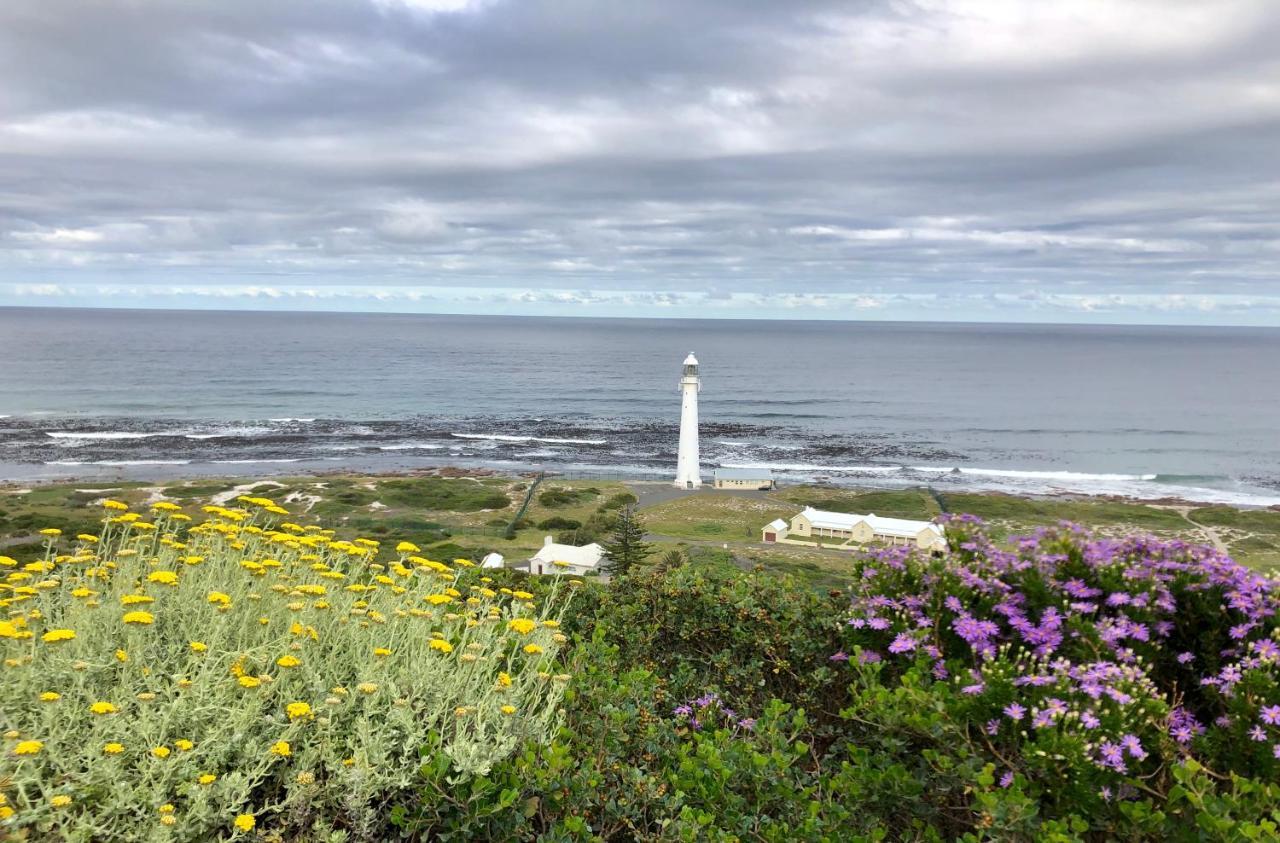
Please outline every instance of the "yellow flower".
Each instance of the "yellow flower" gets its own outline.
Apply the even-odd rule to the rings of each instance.
[[[178,576],[176,572],[165,570],[158,570],[148,574],[147,581],[167,585],[176,585],[178,581]]]
[[[104,745],[103,750],[104,754],[111,755],[116,755],[122,753],[124,750],[124,746],[117,742],[111,742]]]
[[[543,648],[535,644],[529,644],[523,647],[524,652],[531,655],[535,655],[543,652]]]
[[[151,625],[154,621],[154,617],[151,613],[143,611],[133,611],[125,614],[122,619],[124,623],[128,624],[143,625]]]
[[[365,694],[372,694],[377,691],[378,687],[375,683],[369,682],[362,682],[357,685],[357,690]]]
[[[5,805],[0,805],[0,820],[6,820],[13,816],[15,812],[12,807]]]
[[[247,675],[238,677],[238,682],[242,688],[255,688],[261,686],[261,680],[256,677]]]
[[[434,605],[439,605],[451,602],[455,599],[451,596],[446,594],[432,594],[426,596],[424,599]]]
[[[208,785],[213,783],[217,778],[216,774],[206,773],[201,775],[197,778],[197,782],[202,785]]]
[[[307,702],[294,702],[286,705],[286,714],[290,720],[294,720],[310,716],[312,712],[311,707]]]
[[[534,595],[528,592],[524,591],[513,591],[512,596],[518,599],[525,600],[529,600],[533,599]]]
[[[189,645],[192,652],[201,653],[207,651],[208,647],[205,643],[197,641],[192,641]]]
[[[234,821],[234,826],[239,830],[246,833],[253,830],[256,823],[254,815],[250,814],[239,814]]]
[[[166,758],[171,754],[171,750],[165,746],[159,746],[151,749],[151,753],[154,757],[162,759]]]
[[[420,548],[412,543],[407,541],[403,541],[396,545],[396,553],[420,553]]]
[[[43,748],[43,742],[36,740],[28,740],[17,743],[12,751],[16,755],[34,755],[39,753]]]
[[[515,706],[507,704],[509,705],[503,705],[500,710],[503,714],[510,715],[514,714],[517,710]]]
[[[51,537],[56,537],[62,535],[62,530],[55,528],[47,528],[39,531],[40,535]]]
[[[117,707],[110,702],[102,701],[95,701],[89,708],[90,712],[97,715],[104,715],[118,712]]]
[[[189,751],[194,748],[194,743],[187,739],[178,739],[174,741],[175,747],[181,751]]]
[[[148,595],[136,594],[129,594],[121,597],[121,604],[125,606],[141,604],[148,604],[154,602],[154,598]]]
[[[107,509],[122,511],[128,510],[129,508],[128,504],[117,500],[107,499],[102,501],[102,506]]]
[[[114,654],[117,661],[123,663],[128,661],[128,654],[125,650],[121,649],[117,649]]]
[[[47,691],[40,694],[39,699],[43,702],[53,702],[57,701],[62,697],[58,692]]]
[[[379,657],[383,657],[390,656],[392,652],[390,649],[381,647],[377,647],[379,648],[375,648],[373,652],[375,656]]]
[[[56,808],[66,807],[72,803],[72,797],[64,794],[54,795],[50,800],[50,804]]]
[[[176,810],[175,806],[171,803],[164,803],[157,808],[158,812],[162,814],[172,814]]]
[[[54,629],[47,632],[42,635],[42,641],[49,643],[53,643],[70,640],[76,638],[76,633],[70,629]]]
[[[502,687],[510,687],[512,683],[510,675],[505,672],[500,672],[498,675],[498,684]]]
[[[283,757],[288,757],[292,754],[290,744],[286,741],[281,740],[274,743],[270,748],[270,754]]]
[[[294,656],[290,655],[286,655],[279,658],[276,663],[279,666],[283,668],[290,668],[295,667],[301,664],[300,660]]]
[[[209,593],[206,600],[211,604],[223,606],[229,606],[231,603],[231,599],[229,595],[221,592],[214,591]]]
[[[453,647],[449,642],[442,639],[432,639],[429,645],[431,649],[439,651],[445,654],[452,653]]]
[[[533,631],[537,625],[535,621],[527,618],[515,618],[508,622],[508,628],[522,635],[527,635]]]
[[[160,823],[166,826],[170,826],[175,825],[177,821],[175,817],[171,814],[163,814],[160,818]]]

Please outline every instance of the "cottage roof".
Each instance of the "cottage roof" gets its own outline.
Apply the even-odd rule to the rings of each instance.
[[[558,561],[582,568],[595,568],[600,564],[605,555],[605,551],[599,544],[593,543],[583,546],[577,546],[555,543],[551,537],[547,537],[545,543],[531,558],[531,562],[538,561],[550,566]]]
[[[923,530],[927,530],[940,537],[944,535],[944,529],[939,525],[924,521],[882,517],[873,514],[865,515],[818,510],[807,506],[802,513],[814,527],[833,530],[851,530],[860,523],[867,522],[875,534],[914,538]]]
[[[788,528],[788,523],[783,519],[779,518],[769,523],[767,527],[776,530],[784,530]]]

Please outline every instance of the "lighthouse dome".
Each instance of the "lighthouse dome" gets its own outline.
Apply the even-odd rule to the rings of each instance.
[[[686,359],[684,361],[683,365],[699,365],[693,352],[690,352]]]

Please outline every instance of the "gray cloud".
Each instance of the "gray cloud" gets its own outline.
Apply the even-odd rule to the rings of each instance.
[[[889,0],[856,4],[799,0],[612,3],[490,0],[281,0],[269,2],[8,0],[0,15],[0,280],[28,288],[85,280],[134,284],[255,284],[272,290],[281,276],[308,289],[386,285],[575,290],[559,301],[591,305],[595,291],[660,291],[637,304],[670,308],[669,293],[697,293],[708,308],[737,294],[789,295],[802,305],[876,310],[907,296],[1089,313],[1122,305],[1179,313],[1223,311],[1280,294],[1280,17],[1272,0],[1105,0],[1036,4],[983,0]],[[1219,307],[1199,307],[1202,296],[1232,296]]]

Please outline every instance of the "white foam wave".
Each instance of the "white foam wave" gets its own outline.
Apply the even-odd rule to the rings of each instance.
[[[311,423],[317,420],[314,418],[301,418],[284,417],[280,418],[271,418],[267,420],[274,423]]]
[[[102,460],[89,462],[77,461],[47,461],[45,465],[64,466],[81,466],[88,465],[113,466],[173,465],[189,465],[191,460]]]
[[[1150,481],[1156,479],[1156,474],[1089,473],[1066,471],[1041,471],[929,466],[912,466],[909,470],[925,473],[955,474],[992,477],[1021,478],[1036,480],[1087,481],[1111,482],[1116,481]]]
[[[496,441],[517,443],[538,442],[553,444],[568,444],[601,445],[607,444],[607,440],[599,439],[580,439],[526,436],[491,434],[480,434],[450,433],[454,437],[463,439]]]
[[[441,449],[445,446],[439,444],[423,443],[401,443],[397,444],[378,446],[378,450],[388,451],[409,450],[434,450]]]
[[[89,432],[61,431],[45,431],[46,436],[62,440],[135,440],[163,436],[176,435],[171,432],[155,432],[111,431]]]
[[[211,462],[221,464],[246,464],[269,463],[291,463],[300,462],[302,458],[262,458],[258,459],[226,459],[214,460]]]
[[[192,440],[206,440],[222,438],[245,437],[252,437],[275,432],[269,428],[261,427],[231,427],[212,432],[184,434],[184,438]]]
[[[828,466],[806,463],[777,463],[759,462],[757,463],[721,463],[722,468],[768,469],[780,471],[813,472],[824,472],[885,474],[903,471],[902,466]]]
[[[721,440],[717,440],[717,444],[728,446],[749,446],[753,443],[741,441]]]

